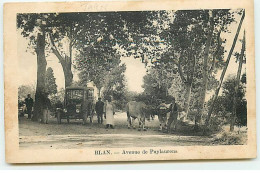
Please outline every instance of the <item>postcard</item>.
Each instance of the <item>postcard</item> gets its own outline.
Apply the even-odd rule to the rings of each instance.
[[[120,1],[58,2],[34,2],[8,3],[4,4],[4,71],[6,162],[13,163],[89,162],[132,161],[213,159],[247,159],[256,157],[256,107],[254,37],[254,0],[182,0],[162,1],[152,0],[150,1]]]

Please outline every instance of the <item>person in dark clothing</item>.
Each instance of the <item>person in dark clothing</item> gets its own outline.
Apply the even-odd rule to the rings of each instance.
[[[101,98],[98,98],[98,102],[97,100],[95,107],[96,114],[97,112],[98,123],[102,124],[103,122],[103,118],[104,106],[104,102],[101,101]]]
[[[28,115],[28,118],[26,119],[31,119],[32,110],[34,102],[33,99],[32,99],[30,94],[28,94],[26,99],[25,100],[26,107]]]
[[[167,123],[167,130],[169,134],[171,131],[171,125],[173,122],[174,130],[176,130],[176,127],[178,115],[178,106],[175,101],[175,98],[173,98],[172,102],[169,108],[170,116]]]

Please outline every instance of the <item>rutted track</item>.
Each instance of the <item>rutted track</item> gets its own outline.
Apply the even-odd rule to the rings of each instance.
[[[174,134],[166,134],[158,131],[158,127],[159,123],[157,118],[145,123],[149,127],[147,131],[139,131],[136,129],[127,129],[126,114],[127,113],[123,112],[115,114],[115,129],[105,129],[105,125],[98,124],[95,116],[93,124],[82,125],[82,121],[78,120],[67,124],[65,120],[62,124],[57,124],[57,123],[55,118],[51,118],[49,124],[41,124],[27,120],[25,117],[20,119],[19,128],[19,141],[21,149],[31,148],[32,149],[48,149],[52,148],[59,149],[65,149],[94,147],[108,147],[112,148],[119,147],[140,147],[175,146],[204,145],[210,145],[211,138],[198,136],[182,136]]]

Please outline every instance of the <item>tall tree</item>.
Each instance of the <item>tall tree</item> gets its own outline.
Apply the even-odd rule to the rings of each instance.
[[[44,100],[43,102],[45,95],[45,75],[47,63],[45,56],[45,33],[43,30],[43,34],[38,33],[37,40],[36,55],[37,53],[37,82],[35,98],[34,111],[32,119],[34,121],[38,121],[36,120],[42,119],[43,115],[43,108],[45,104]]]
[[[220,34],[227,31],[227,26],[233,21],[232,14],[229,10],[215,10],[211,11],[207,10],[181,10],[173,13],[173,19],[166,28],[160,35],[161,39],[165,41],[168,49],[166,53],[167,57],[166,59],[160,58],[160,61],[164,61],[175,64],[177,66],[177,70],[183,83],[185,89],[183,103],[184,101],[184,110],[187,116],[190,105],[192,91],[201,93],[195,97],[197,98],[201,98],[197,108],[200,107],[199,112],[201,112],[205,99],[206,91],[212,89],[216,82],[214,76],[219,68],[223,66],[224,45],[225,41],[221,39]],[[200,86],[193,87],[194,83],[200,83]],[[202,88],[202,91],[197,91],[197,88]],[[200,117],[199,115],[196,120],[199,121]]]
[[[169,27],[162,32],[161,37],[167,40],[168,43],[171,48],[166,54],[168,55],[167,59],[168,63],[173,63],[177,66],[177,70],[179,74],[183,84],[185,88],[185,92],[183,101],[184,105],[184,110],[187,115],[191,97],[191,93],[192,85],[194,77],[196,65],[198,62],[198,57],[201,53],[201,47],[203,44],[204,39],[201,34],[204,32],[202,26],[198,25],[200,16],[204,14],[200,11],[190,11],[178,11],[174,13],[174,19],[169,25]],[[161,58],[161,61],[165,61],[165,60]]]
[[[20,29],[22,35],[30,40],[29,45],[28,45],[37,56],[37,81],[35,98],[34,113],[32,119],[34,121],[40,120],[43,114],[42,109],[45,103],[43,101],[45,85],[45,76],[47,61],[46,63],[45,51],[46,39],[45,41],[46,31],[46,15],[44,14],[18,14],[17,17],[17,28]]]
[[[91,37],[90,35],[91,31],[94,36],[96,34],[95,30],[98,28],[94,27],[97,21],[93,19],[90,13],[59,13],[53,14],[48,16],[48,29],[49,43],[50,41],[49,47],[49,51],[55,55],[58,59],[61,64],[64,73],[65,83],[65,88],[71,85],[73,81],[73,77],[72,68],[73,58],[79,45],[88,44],[87,40]],[[83,36],[85,42],[82,41]]]
[[[215,94],[213,100],[212,105],[208,113],[205,123],[206,127],[209,125],[209,121],[214,107],[215,102],[217,99],[221,86],[223,82],[224,77],[228,66],[229,64],[230,59],[236,44],[239,33],[245,16],[245,12],[243,9],[242,14],[242,16],[236,32],[233,42],[228,55],[226,62],[226,64],[221,74],[220,81],[218,86],[215,92]]]
[[[208,24],[208,31],[207,38],[204,51],[203,60],[203,75],[202,82],[203,84],[201,88],[200,97],[198,101],[199,102],[198,111],[198,116],[196,116],[195,123],[196,126],[198,122],[199,123],[200,123],[202,114],[203,114],[204,106],[206,95],[208,84],[208,64],[209,54],[211,43],[211,39],[212,41],[214,27],[213,18],[213,11],[211,10],[208,11],[209,15]]]
[[[67,87],[71,85],[73,81],[72,64],[73,52],[73,48],[75,45],[77,40],[76,37],[82,30],[81,25],[82,25],[84,20],[86,20],[88,16],[82,15],[79,13],[57,13],[59,14],[54,14],[50,16],[49,15],[48,21],[49,19],[49,23],[48,28],[49,26],[48,34],[50,43],[49,46],[50,52],[52,52],[58,59],[62,67],[64,75],[65,81],[65,87]]]
[[[245,30],[244,33],[242,44],[242,47],[240,55],[238,55],[239,57],[238,62],[239,60],[239,65],[238,67],[236,81],[235,88],[235,92],[233,98],[233,102],[232,115],[230,125],[230,131],[233,131],[234,130],[235,120],[237,116],[237,111],[236,113],[237,105],[237,96],[240,82],[240,78],[241,74],[243,61],[244,60],[245,44]]]

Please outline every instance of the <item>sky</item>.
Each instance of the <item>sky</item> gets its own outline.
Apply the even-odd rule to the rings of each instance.
[[[36,54],[33,54],[29,51],[25,51],[27,50],[28,40],[21,36],[18,31],[18,54],[20,61],[19,60],[20,81],[20,85],[36,85],[37,73],[37,59]],[[146,70],[144,64],[140,62],[140,59],[135,59],[131,57],[121,57],[121,61],[126,64],[126,70],[125,74],[127,83],[127,86],[130,91],[134,91],[139,93],[143,91],[142,84],[143,86],[143,77],[146,73]],[[64,87],[64,77],[62,68],[60,63],[55,55],[51,53],[46,57],[47,61],[47,67],[53,67],[54,74],[58,88],[59,89]],[[221,35],[226,38],[227,42],[225,48],[227,52],[224,57],[226,58],[232,44],[234,37],[238,24],[238,22],[231,25],[230,28],[233,31],[230,33],[225,33]],[[234,55],[233,56],[228,67],[225,77],[226,79],[230,75],[235,75],[237,71],[238,65],[235,61]],[[242,43],[239,41],[237,43],[234,52],[240,52]],[[243,34],[243,26],[239,35],[238,40],[242,40]],[[219,79],[222,71],[219,71],[217,75],[217,79]],[[77,74],[74,76],[74,80],[78,80]],[[208,93],[207,97],[209,97],[214,93],[210,92],[212,93]],[[246,70],[244,65],[242,73]],[[237,19],[239,21],[240,19],[240,15]],[[76,72],[73,68],[73,73],[76,73]]]
[[[143,91],[142,85],[143,83],[143,77],[146,73],[146,70],[145,65],[141,62],[139,58],[137,59],[135,59],[131,57],[122,57],[121,60],[121,62],[126,64],[126,70],[125,74],[128,86],[128,88],[130,91],[134,91],[138,93],[144,92]]]

